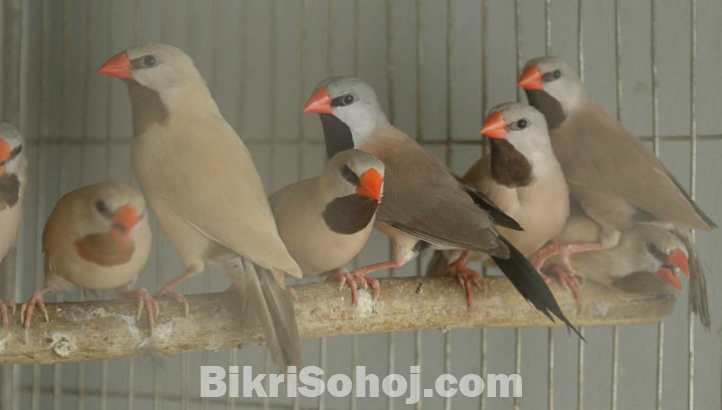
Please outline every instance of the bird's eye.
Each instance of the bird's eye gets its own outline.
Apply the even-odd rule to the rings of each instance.
[[[354,98],[353,95],[348,94],[350,95],[346,95],[343,97],[343,101],[344,105],[349,105],[353,103],[354,102]]]
[[[145,67],[153,67],[157,65],[157,60],[155,56],[152,55],[148,55],[143,58],[143,63]]]
[[[528,125],[528,120],[524,119],[519,119],[516,124],[518,129],[525,129]]]
[[[651,243],[651,242],[647,244],[647,248],[650,254],[654,256],[655,258],[660,259],[666,259],[666,255],[653,243]]]
[[[344,165],[341,170],[341,174],[344,179],[350,183],[354,185],[358,185],[359,183],[359,179],[357,175],[352,171],[348,165]]]
[[[560,70],[555,70],[552,75],[554,79],[558,79],[560,78],[562,74]]]
[[[101,214],[105,214],[107,211],[107,207],[105,203],[101,200],[100,200],[95,203],[95,207],[97,211]]]

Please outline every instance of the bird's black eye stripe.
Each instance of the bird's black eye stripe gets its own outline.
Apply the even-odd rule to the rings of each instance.
[[[647,248],[651,255],[660,260],[666,260],[666,256],[655,244],[651,242],[647,244]]]
[[[0,162],[0,167],[4,166],[19,155],[22,151],[23,149],[23,145],[19,145],[11,151],[9,158],[4,161]]]
[[[96,200],[95,206],[96,210],[102,215],[106,215],[108,212],[108,210],[106,205],[103,200],[98,200],[97,202]]]
[[[335,98],[331,101],[331,106],[334,107],[341,107],[346,106],[352,104],[355,100],[354,96],[350,94],[346,94]]]
[[[350,183],[356,186],[360,183],[359,178],[350,168],[348,165],[344,165],[341,170],[341,174],[344,179]]]

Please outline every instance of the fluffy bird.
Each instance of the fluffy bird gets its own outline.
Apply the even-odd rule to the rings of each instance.
[[[131,48],[114,56],[101,67],[99,72],[122,79],[127,87],[132,106],[134,137],[132,149],[132,166],[141,188],[161,227],[170,238],[181,257],[185,273],[161,287],[159,294],[170,296],[189,307],[185,298],[172,290],[178,283],[202,272],[206,265],[213,266],[232,280],[235,289],[242,290],[244,297],[243,318],[258,317],[263,327],[267,345],[279,367],[285,371],[288,365],[300,366],[300,344],[292,300],[285,290],[283,281],[284,273],[301,279],[302,273],[281,239],[259,175],[248,150],[243,142],[222,116],[204,81],[190,57],[177,48],[159,43]]]
[[[623,232],[617,244],[609,249],[590,252],[577,253],[571,256],[572,262],[582,278],[610,286],[634,273],[644,272],[681,291],[680,271],[689,277],[688,251],[684,243],[676,234],[661,226],[649,224],[639,224]],[[577,243],[593,243],[598,240],[602,227],[584,215],[575,215],[569,219],[563,231],[557,239],[560,244]],[[545,262],[544,269],[553,272],[566,269],[559,256],[553,256]],[[571,280],[562,273],[558,274],[564,286],[570,288],[577,298],[581,299],[575,279]]]
[[[550,290],[526,258],[494,229],[494,225],[520,230],[520,225],[494,205],[485,194],[455,174],[431,153],[389,123],[372,88],[360,79],[349,77],[333,77],[319,83],[304,108],[304,112],[319,113],[323,127],[328,158],[341,151],[356,148],[377,156],[385,165],[385,195],[377,213],[376,227],[390,237],[395,244],[395,257],[393,261],[379,263],[355,269],[352,275],[364,275],[377,270],[402,266],[426,248],[442,250],[462,250],[462,257],[471,250],[489,254],[522,295],[551,320],[553,314],[573,328],[561,310]],[[467,290],[473,280],[466,271],[459,271]]]
[[[608,249],[618,243],[622,232],[639,224],[653,222],[671,225],[680,230],[697,229],[710,231],[717,226],[695,203],[652,150],[603,109],[592,102],[586,94],[583,84],[574,69],[561,59],[554,57],[543,57],[528,62],[517,84],[525,89],[530,104],[546,115],[555,154],[567,178],[572,198],[581,206],[585,213],[602,227],[598,242],[584,246],[572,246],[567,253],[598,249]],[[689,250],[694,256],[691,287],[693,308],[703,318],[707,316],[705,280],[695,251]],[[685,232],[687,242],[692,243]]]
[[[489,137],[491,153],[478,161],[464,174],[464,179],[484,194],[503,211],[524,227],[524,232],[499,226],[496,230],[528,258],[561,232],[569,215],[569,192],[563,172],[553,153],[544,116],[531,106],[518,103],[508,103],[494,107],[490,112],[480,132]],[[427,269],[427,274],[447,272],[459,263],[460,251],[442,253],[437,250]],[[472,252],[468,259],[488,261],[488,255],[478,252]],[[451,266],[445,267],[447,261],[451,261]]]
[[[27,160],[23,151],[24,147],[24,138],[17,129],[6,123],[0,123],[0,228],[0,263],[12,247],[19,233],[22,220],[22,212],[24,196],[27,186]],[[8,312],[8,307],[12,308],[14,315],[15,309],[15,303],[11,300],[4,301],[0,300],[0,313],[3,329],[9,325]]]
[[[368,284],[351,276],[344,266],[360,252],[366,243],[373,227],[377,209],[381,200],[383,186],[384,164],[372,155],[359,150],[349,150],[338,153],[327,163],[319,176],[301,181],[283,188],[268,198],[278,225],[279,232],[290,253],[298,263],[305,275],[324,275],[329,280],[335,279],[348,284],[352,291],[352,302],[357,306],[357,284]],[[375,290],[379,285],[369,278],[365,278]]]
[[[42,239],[42,249],[44,253],[45,287],[34,292],[31,298],[22,307],[20,316],[26,330],[30,327],[34,309],[39,308],[49,320],[43,300],[44,295],[69,289],[73,284],[89,290],[129,289],[133,287],[150,254],[152,239],[143,197],[138,191],[121,182],[109,181],[81,188],[63,196],[55,206],[46,223]],[[158,305],[143,287],[122,294],[139,300],[139,317],[144,305],[147,309],[151,328],[154,324],[154,311],[158,312]]]

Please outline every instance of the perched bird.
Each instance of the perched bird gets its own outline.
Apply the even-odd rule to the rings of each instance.
[[[462,249],[462,261],[471,250],[489,254],[522,295],[549,318],[554,314],[571,327],[550,290],[527,259],[494,229],[494,225],[520,230],[520,225],[494,205],[483,193],[451,171],[431,153],[389,123],[372,88],[360,79],[349,77],[333,77],[319,83],[305,106],[303,111],[320,114],[329,158],[341,151],[356,148],[377,156],[385,165],[385,195],[377,213],[376,227],[395,242],[395,260],[354,269],[352,275],[363,275],[381,269],[403,266],[425,248],[444,250]],[[461,281],[469,292],[474,277],[466,270],[459,270],[457,275],[462,275]]]
[[[524,227],[524,232],[501,227],[496,230],[526,256],[531,256],[561,232],[569,215],[569,194],[566,181],[560,166],[553,153],[544,116],[534,108],[521,103],[507,103],[492,108],[480,132],[490,138],[491,153],[478,160],[464,175],[464,179],[484,194],[503,211]],[[437,251],[427,269],[427,274],[438,273],[450,261],[454,264],[461,252],[457,251]],[[486,261],[490,258],[486,253],[472,252],[468,259]]]
[[[244,143],[222,116],[204,81],[190,57],[177,48],[160,43],[131,48],[114,56],[101,67],[99,72],[122,79],[127,87],[132,107],[134,135],[132,150],[132,164],[135,175],[152,211],[180,254],[185,269],[182,275],[164,285],[158,294],[171,296],[188,307],[186,298],[172,290],[175,285],[202,272],[207,264],[213,266],[232,280],[236,290],[242,290],[244,297],[244,318],[258,317],[263,327],[267,344],[276,362],[284,372],[289,365],[300,366],[300,344],[292,299],[284,290],[283,275],[302,277],[301,270],[289,253],[281,239],[258,172]]]
[[[31,298],[21,308],[21,318],[27,330],[30,326],[34,308],[40,308],[48,319],[43,299],[44,295],[69,289],[73,284],[89,290],[132,289],[150,254],[152,239],[143,197],[137,190],[121,182],[109,181],[77,189],[63,196],[55,206],[46,223],[42,239],[42,249],[44,253],[45,287],[34,292]],[[139,317],[144,305],[148,309],[149,323],[153,328],[158,305],[143,287],[123,294],[139,300]]]
[[[384,164],[372,155],[359,150],[349,150],[338,153],[327,163],[319,176],[297,182],[278,191],[268,198],[278,225],[279,232],[290,253],[298,263],[305,275],[325,275],[328,280],[335,279],[351,286],[353,304],[357,305],[357,278],[352,277],[344,266],[358,254],[366,243],[373,227],[378,206],[381,201],[384,171]],[[378,289],[378,284],[369,282],[374,289]],[[374,279],[364,278],[370,282]]]
[[[681,291],[680,271],[689,277],[688,252],[682,240],[674,233],[661,226],[650,224],[640,224],[622,232],[618,243],[610,249],[572,254],[571,260],[582,278],[610,286],[634,273],[645,272]],[[570,217],[563,231],[557,239],[560,244],[575,243],[592,243],[598,240],[602,227],[583,214]],[[559,256],[553,256],[546,261],[543,269],[557,273],[563,285],[571,290],[580,301],[581,299],[576,281],[557,271],[565,269]]]
[[[24,196],[27,186],[27,160],[23,151],[24,147],[24,138],[17,129],[6,123],[0,123],[0,228],[0,263],[12,247],[19,233],[22,220],[22,212]],[[6,328],[9,323],[7,307],[11,307],[15,313],[15,303],[10,300],[4,301],[0,300],[0,315],[2,319],[2,327]]]
[[[574,69],[561,59],[553,57],[541,57],[528,62],[518,82],[525,90],[530,104],[546,115],[554,152],[567,178],[572,199],[579,203],[585,213],[602,227],[598,242],[584,246],[573,246],[567,253],[598,249],[608,249],[618,243],[622,231],[641,223],[653,222],[671,225],[680,230],[695,229],[710,231],[717,226],[695,203],[652,150],[604,110],[593,103],[586,94],[583,84]],[[700,310],[708,310],[704,303],[706,296],[696,292],[706,292],[702,270],[692,269],[692,305],[701,317],[707,316]],[[696,261],[690,265],[701,268],[701,263]]]

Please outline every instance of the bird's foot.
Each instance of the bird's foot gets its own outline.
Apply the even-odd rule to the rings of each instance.
[[[16,311],[16,305],[14,301],[10,300],[6,301],[0,300],[0,315],[2,318],[2,328],[4,329],[9,326],[8,307],[12,307],[12,312],[10,316],[14,315]]]
[[[137,321],[139,321],[141,317],[144,306],[147,308],[149,325],[151,330],[151,334],[153,334],[155,323],[159,315],[160,309],[159,305],[155,299],[149,294],[145,288],[141,288],[121,294],[124,297],[138,299],[138,310]]]
[[[551,257],[559,254],[562,252],[561,248],[555,239],[553,242],[545,246],[538,250],[535,254],[535,261],[534,266],[539,272],[547,259]]]
[[[46,322],[49,322],[49,317],[45,305],[43,301],[43,296],[46,292],[42,289],[34,292],[30,300],[21,306],[21,322],[26,330],[29,329],[33,312],[37,305],[44,314]]]
[[[370,286],[373,292],[373,296],[372,299],[375,300],[380,295],[380,286],[378,280],[366,276],[367,272],[362,269],[364,268],[358,268],[350,272],[345,268],[341,268],[330,271],[325,274],[326,280],[328,282],[336,281],[341,283],[339,291],[343,289],[344,285],[348,285],[352,293],[352,303],[356,308],[358,305],[358,296],[357,292],[359,284],[365,287]]]
[[[486,293],[488,289],[488,285],[481,274],[473,270],[466,267],[464,261],[460,260],[457,260],[442,270],[437,274],[440,276],[450,276],[454,277],[466,293],[467,304],[470,309],[472,306],[472,284],[480,289],[483,282],[484,286],[484,293]]]
[[[582,278],[575,270],[559,266],[555,266],[551,269],[561,284],[564,289],[571,291],[574,297],[577,302],[582,303],[583,299],[579,288],[580,284],[577,277]]]
[[[298,296],[296,292],[293,288],[289,287],[286,287],[286,291],[293,300],[296,301],[298,300]]]
[[[189,305],[186,299],[183,295],[172,290],[172,288],[164,286],[156,293],[155,297],[166,296],[172,297],[178,302],[184,304],[184,309],[185,317],[187,318],[189,314]]]

